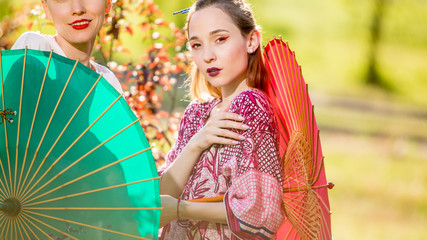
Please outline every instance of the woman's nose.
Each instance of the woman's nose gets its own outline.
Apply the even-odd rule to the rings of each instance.
[[[204,50],[204,61],[208,63],[212,62],[212,61],[216,60],[216,55],[213,49],[209,47],[205,47]]]
[[[77,15],[81,15],[85,13],[86,13],[86,8],[85,10],[84,1],[86,0],[73,0],[72,3],[73,4],[72,7],[73,14]]]

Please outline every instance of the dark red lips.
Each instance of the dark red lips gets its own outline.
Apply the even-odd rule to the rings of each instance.
[[[86,19],[81,19],[77,20],[70,24],[74,29],[79,30],[80,30],[84,29],[88,27],[91,21]]]
[[[208,68],[207,71],[207,72],[210,77],[214,77],[220,74],[220,73],[222,69],[217,68],[213,67],[212,68]]]

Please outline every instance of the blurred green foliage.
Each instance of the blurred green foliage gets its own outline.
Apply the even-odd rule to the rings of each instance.
[[[323,150],[325,156],[327,177],[337,185],[330,193],[332,213],[332,226],[334,239],[424,239],[427,235],[425,228],[427,224],[427,178],[425,172],[427,168],[427,96],[427,28],[427,0],[385,0],[381,31],[377,51],[378,74],[391,88],[387,90],[365,84],[365,78],[368,67],[369,48],[371,43],[371,29],[375,8],[375,0],[330,0],[326,1],[310,0],[250,0],[257,19],[263,30],[264,42],[274,34],[283,36],[295,52],[312,97],[321,134]],[[156,0],[166,21],[175,23],[178,28],[184,27],[186,15],[171,15],[176,11],[189,7],[194,2],[189,0],[182,1]],[[145,48],[140,35],[123,38],[123,44],[133,50],[131,57],[117,53],[114,60],[118,62],[136,61]],[[0,0],[0,18],[3,24],[9,5],[20,6],[26,0]],[[182,101],[182,108],[188,103]],[[27,30],[23,26],[20,31]]]

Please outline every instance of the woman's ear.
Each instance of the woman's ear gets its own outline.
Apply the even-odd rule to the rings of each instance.
[[[105,14],[108,14],[110,11],[112,7],[112,0],[107,0],[105,11]]]
[[[45,0],[41,0],[44,12],[45,12],[47,18],[51,20],[52,20],[52,18],[48,8]]]
[[[259,31],[257,30],[252,30],[249,34],[247,38],[247,52],[250,54],[254,53],[259,47],[260,45],[261,39],[261,35]]]

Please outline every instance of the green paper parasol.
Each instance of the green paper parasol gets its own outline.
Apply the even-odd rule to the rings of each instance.
[[[0,239],[157,239],[160,214],[160,202],[158,177],[149,144],[137,119],[123,98],[103,77],[76,61],[68,59],[54,53],[25,49],[21,50],[1,51],[0,62],[1,69],[0,116],[0,206]]]

